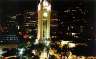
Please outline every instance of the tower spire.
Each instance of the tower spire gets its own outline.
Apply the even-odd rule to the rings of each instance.
[[[42,2],[42,0],[39,1]]]

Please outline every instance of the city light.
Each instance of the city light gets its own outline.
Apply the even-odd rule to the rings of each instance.
[[[16,16],[13,16],[9,18],[16,19]]]
[[[20,26],[17,26],[19,31],[20,27]]]
[[[35,45],[39,43],[39,40],[37,38],[34,43]]]
[[[78,56],[77,59],[86,59],[86,57],[84,56]],[[90,59],[92,58],[87,58]],[[94,59],[94,58],[93,57],[93,59]]]
[[[69,54],[68,59],[73,59],[72,52],[69,52]]]
[[[68,43],[70,49],[71,48],[72,48],[76,46],[76,44],[74,43]]]
[[[77,33],[72,33],[72,36],[75,36],[76,34]]]
[[[36,54],[36,50],[32,50],[32,54],[33,52],[35,56]]]
[[[29,36],[29,39],[32,39],[32,36]]]
[[[2,54],[6,53],[8,51],[4,51],[0,50],[0,56],[1,58]]]
[[[42,53],[41,51],[40,59],[48,59],[47,51],[43,51]]]
[[[67,44],[71,41],[61,41],[61,45]]]
[[[14,58],[12,57],[16,58],[18,56],[7,56],[9,57],[5,57],[5,59]]]
[[[46,46],[49,46],[50,45],[50,41],[47,41],[46,44]]]
[[[20,48],[18,49],[19,51],[19,55],[22,55],[24,53],[25,49],[24,48]]]
[[[50,56],[51,55],[55,54],[54,53],[54,52],[51,48],[49,51]]]

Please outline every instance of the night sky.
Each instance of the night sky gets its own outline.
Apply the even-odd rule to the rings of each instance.
[[[11,13],[9,12],[14,13],[19,9],[28,9],[29,8],[33,10],[36,10],[37,5],[39,2],[39,0],[9,0],[3,1],[5,0],[0,0],[0,14],[9,14]],[[90,1],[86,0],[77,0],[79,1],[73,0],[50,0],[52,5],[52,8],[56,10],[58,9],[62,9],[63,11],[62,7],[63,8],[74,5],[76,4],[73,2],[82,2],[86,3],[87,7],[89,7],[91,10],[93,6],[95,3],[95,1],[89,0]]]

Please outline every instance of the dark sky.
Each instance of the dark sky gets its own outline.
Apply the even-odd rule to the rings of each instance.
[[[37,5],[39,2],[39,0],[5,0],[7,1],[3,0],[0,0],[0,15],[2,11],[3,10],[6,14],[6,12],[10,12],[11,11],[12,12],[17,10],[21,8],[31,8],[33,11],[35,7],[36,10]],[[93,0],[50,0],[51,2],[51,3],[55,9],[66,7],[66,6],[63,6],[67,4],[67,6],[70,5],[72,4],[69,4],[75,1],[78,2],[78,1],[82,2],[81,1],[89,3],[86,5],[91,4],[95,4]]]
[[[0,18],[3,18],[6,16],[11,15],[15,15],[16,13],[16,11],[21,10],[22,11],[26,9],[30,9],[34,11],[37,9],[37,5],[39,2],[39,0],[0,0]],[[96,9],[94,9],[95,5],[95,1],[93,0],[50,0],[52,5],[52,9],[55,10],[60,10],[60,11],[69,6],[71,6],[77,4],[73,2],[84,2],[86,6],[87,7],[91,10],[89,11],[93,11],[93,12],[89,12],[92,13],[94,13],[94,14],[90,15],[93,16],[95,14],[94,12],[96,12],[94,10]],[[1,20],[2,19],[0,19],[0,20]]]

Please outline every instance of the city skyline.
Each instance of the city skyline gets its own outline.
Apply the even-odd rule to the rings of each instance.
[[[22,48],[21,50],[24,51],[27,49],[29,49],[28,52],[31,48],[32,52],[35,48],[36,49],[34,54],[36,53],[37,55],[35,56],[39,56],[40,54],[35,52],[42,51],[46,45],[48,43],[44,44],[42,43],[38,43],[37,39],[44,39],[43,37],[47,37],[45,38],[51,39],[50,42],[50,44],[47,48],[50,46],[50,49],[46,51],[58,51],[54,54],[55,53],[49,53],[52,54],[58,58],[59,56],[60,55],[67,56],[68,53],[71,54],[79,56],[95,56],[96,54],[94,49],[96,48],[95,44],[96,40],[96,28],[95,23],[96,25],[95,14],[95,6],[94,1],[89,1],[91,2],[84,0],[85,1],[81,0],[78,1],[74,0],[75,1],[67,0],[53,0],[48,1],[51,5],[51,12],[47,13],[49,14],[45,13],[44,14],[42,13],[47,10],[43,10],[43,8],[41,5],[42,10],[40,11],[38,11],[38,8],[39,0],[27,0],[29,1],[23,0],[15,0],[13,1],[10,0],[6,1],[2,1],[0,4],[1,4],[0,11],[0,44],[12,44],[15,42],[17,43],[15,43],[18,47],[16,48]],[[44,23],[45,20],[47,20],[47,19],[51,21],[46,21],[48,23]],[[50,16],[49,18],[45,18],[48,16]],[[19,57],[23,58],[22,57],[21,54]],[[45,30],[51,30],[49,31],[45,32],[47,31]],[[22,47],[27,48],[23,50],[24,49]],[[43,32],[41,31],[39,30],[43,30]],[[45,42],[47,40],[43,41]],[[49,34],[51,35],[46,35]],[[41,35],[40,37],[38,36]],[[44,19],[44,21],[42,20]],[[73,45],[73,49],[72,47]],[[44,18],[43,17],[44,15]],[[42,21],[39,21],[40,20]]]

